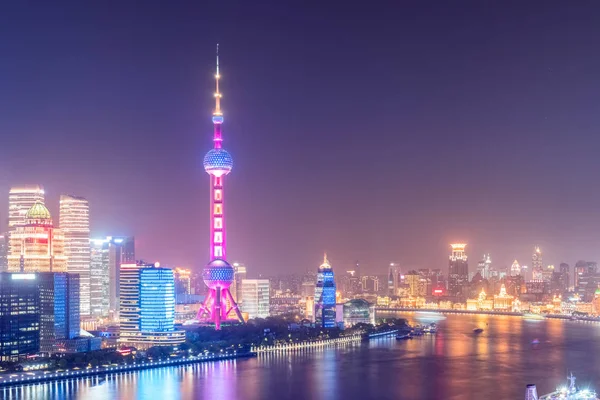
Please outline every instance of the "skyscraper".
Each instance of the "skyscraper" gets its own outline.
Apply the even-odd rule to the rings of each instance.
[[[90,293],[91,315],[104,317],[111,316],[116,319],[119,312],[120,274],[120,268],[121,264],[135,264],[135,242],[133,237],[116,237],[110,236],[103,239],[94,239],[90,241],[91,248],[90,259]]]
[[[317,327],[328,328],[332,328],[336,326],[336,287],[332,268],[327,259],[327,255],[325,253],[323,262],[318,269],[314,300],[315,314],[315,324]]]
[[[105,239],[94,239],[90,241],[90,313],[92,317],[107,317],[109,314],[110,293],[109,288],[109,241]]]
[[[268,279],[243,279],[241,284],[242,288],[241,305],[243,311],[248,314],[248,319],[259,318],[265,318],[269,316],[270,312],[270,283]]]
[[[173,270],[175,285],[175,295],[187,295],[191,294],[191,271],[188,269],[178,267]]]
[[[468,259],[465,250],[467,244],[461,243],[451,244],[452,252],[449,258],[448,289],[448,294],[451,296],[458,296],[463,294],[463,289],[468,285]]]
[[[45,194],[43,188],[39,185],[22,185],[20,186],[12,187],[9,192],[9,201],[8,224],[9,232],[14,230],[16,226],[25,224],[26,216],[27,213],[35,203],[40,203],[44,204],[45,200]]]
[[[64,234],[65,242],[65,255],[67,258],[67,272],[74,274],[79,274],[80,284],[80,304],[81,316],[85,317],[90,316],[90,277],[91,273],[90,268],[90,239],[89,206],[88,202],[85,198],[68,195],[60,195],[60,228]]]
[[[559,271],[561,275],[561,286],[563,291],[565,291],[569,289],[570,285],[570,266],[566,263],[561,263],[559,267]]]
[[[6,234],[0,235],[0,272],[6,272],[8,269],[8,262],[7,258],[8,254],[8,233]]]
[[[67,266],[64,251],[64,237],[62,231],[54,228],[50,213],[42,203],[38,202],[33,205],[26,214],[24,222],[14,226],[14,230],[10,232],[9,242],[8,267],[8,272],[66,272]]]
[[[182,344],[185,340],[185,332],[174,329],[175,305],[175,284],[172,270],[141,262],[136,264],[122,264],[120,278],[120,336],[118,340],[121,344],[135,346],[139,348],[145,348],[162,345],[167,346]]]
[[[532,280],[537,281],[542,281],[543,279],[542,253],[539,247],[535,247],[534,252],[532,256],[532,264],[531,268],[532,274]]]
[[[80,284],[78,275],[69,273],[53,273],[45,272],[36,274],[39,286],[40,300],[40,351],[52,353],[64,351],[66,341],[77,338],[80,332]]]
[[[40,300],[38,283],[35,274],[11,273],[0,273],[0,361],[15,361],[21,356],[39,352],[40,348]]]
[[[516,276],[521,274],[521,267],[516,259],[515,259],[511,266],[510,275],[512,276]]]
[[[229,315],[232,311],[239,321],[243,323],[242,315],[229,289],[234,279],[234,268],[226,261],[226,240],[224,198],[224,177],[231,172],[233,161],[231,156],[222,146],[222,136],[221,127],[224,121],[220,105],[221,94],[219,90],[219,82],[220,78],[218,50],[217,46],[216,86],[215,99],[216,103],[212,119],[214,130],[213,141],[215,146],[205,155],[203,163],[205,171],[210,175],[210,261],[203,270],[203,279],[209,290],[206,300],[198,313],[197,319],[201,321],[210,321],[215,324],[215,329],[220,330],[221,321],[229,319]]]
[[[235,296],[235,300],[239,303],[243,301],[242,298],[242,281],[247,277],[247,271],[245,265],[240,263],[234,263],[233,265],[235,273],[234,277],[235,277],[233,288],[231,291],[233,296]]]
[[[479,261],[477,270],[480,274],[483,279],[489,279],[491,276],[491,259],[489,254],[485,255],[484,253],[482,260],[480,261]]]

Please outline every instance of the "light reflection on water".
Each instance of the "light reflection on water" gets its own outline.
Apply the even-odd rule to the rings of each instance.
[[[225,399],[338,399],[523,399],[526,383],[537,383],[539,393],[550,392],[556,385],[564,383],[567,372],[572,370],[577,376],[579,384],[591,383],[596,389],[600,389],[600,365],[594,361],[600,357],[600,324],[556,320],[528,321],[515,316],[451,315],[436,321],[440,329],[437,335],[428,335],[405,341],[397,341],[392,337],[383,337],[364,344],[356,344],[335,348],[309,349],[293,353],[267,354],[257,358],[234,360],[148,370],[110,376],[105,378],[97,377],[1,390],[4,399],[63,399],[70,400],[137,399],[142,400]],[[405,316],[414,323],[425,323],[421,317],[413,313]],[[472,332],[478,326],[485,330],[478,336]],[[539,339],[539,345],[532,345],[532,339]]]

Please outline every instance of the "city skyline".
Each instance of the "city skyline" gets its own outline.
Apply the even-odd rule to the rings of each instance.
[[[410,268],[446,268],[449,243],[466,241],[473,272],[479,255],[490,253],[495,266],[529,265],[533,245],[542,247],[546,264],[600,259],[595,234],[600,218],[595,201],[598,190],[594,184],[597,113],[589,112],[598,89],[589,83],[598,59],[592,52],[595,25],[584,17],[597,11],[597,6],[549,7],[543,10],[525,3],[492,13],[483,5],[460,10],[443,4],[433,16],[426,6],[363,9],[323,7],[319,17],[302,10],[289,14],[286,6],[214,11],[210,7],[172,8],[165,14],[151,9],[141,17],[128,5],[121,12],[139,19],[116,21],[112,35],[102,35],[102,26],[112,20],[108,7],[91,16],[76,7],[65,11],[60,30],[51,6],[28,11],[13,3],[7,13],[28,14],[3,26],[4,36],[17,38],[6,46],[6,58],[15,62],[0,65],[0,72],[9,79],[0,99],[7,113],[0,128],[9,133],[0,151],[0,218],[7,219],[9,187],[34,182],[45,186],[47,207],[57,218],[59,194],[73,193],[90,201],[92,237],[116,235],[135,236],[139,254],[148,259],[200,269],[208,258],[207,233],[197,225],[206,219],[206,188],[199,155],[206,148],[211,94],[212,49],[218,41],[228,66],[224,87],[228,94],[228,134],[237,165],[227,205],[232,222],[228,227],[229,259],[244,262],[253,273],[302,272],[314,268],[324,250],[338,269],[359,262],[366,268],[382,273],[391,261]],[[367,138],[375,137],[373,127],[377,129],[375,159],[370,159]],[[21,161],[24,152],[37,154],[27,164]],[[313,20],[313,30],[304,30],[306,18]],[[335,32],[346,31],[341,41]],[[355,29],[343,29],[345,21]]]

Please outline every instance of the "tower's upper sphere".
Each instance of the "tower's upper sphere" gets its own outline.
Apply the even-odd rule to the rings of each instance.
[[[225,150],[221,148],[215,148],[207,152],[204,158],[203,163],[206,172],[216,176],[220,176],[228,174],[231,170],[233,166],[233,161],[231,155]]]
[[[205,283],[209,288],[213,289],[217,287],[228,288],[234,280],[234,268],[228,263],[221,259],[215,259],[205,266],[203,272],[203,279]]]

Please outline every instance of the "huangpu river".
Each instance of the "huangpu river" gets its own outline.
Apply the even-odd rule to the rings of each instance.
[[[463,315],[434,316],[422,313],[396,314],[414,323],[437,322],[440,330],[436,335],[419,337],[399,342],[390,337],[338,347],[305,350],[282,354],[264,354],[252,358],[139,371],[102,378],[98,377],[21,387],[2,389],[4,399],[88,399],[92,400],[115,399],[161,400],[196,399],[226,400],[243,399],[457,399],[524,399],[526,383],[536,383],[540,395],[552,391],[557,385],[566,383],[567,372],[574,372],[579,385],[590,385],[600,391],[600,323],[557,320],[533,321],[511,316]],[[473,333],[474,328],[485,329],[479,336]],[[540,344],[531,344],[535,338]]]

